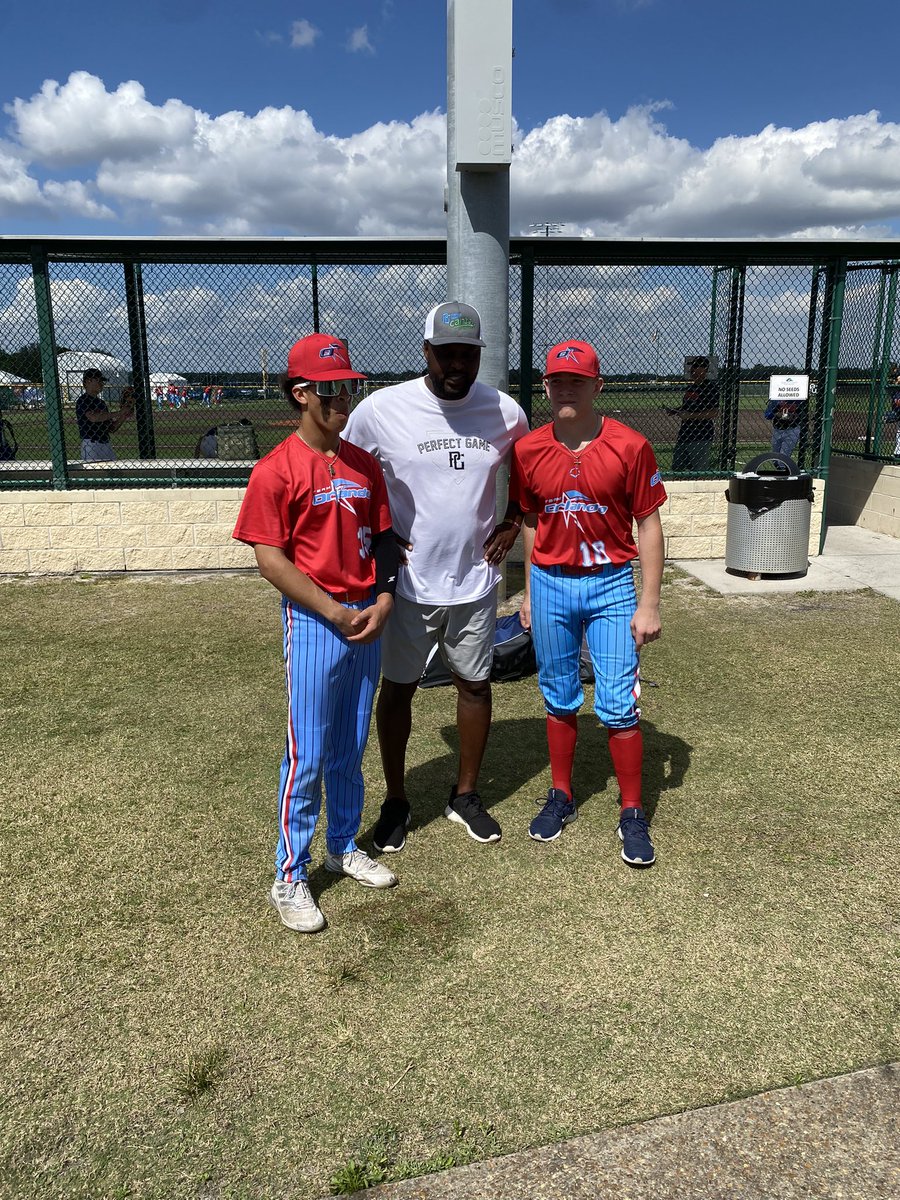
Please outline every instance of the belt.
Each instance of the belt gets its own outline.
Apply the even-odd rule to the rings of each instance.
[[[348,604],[362,601],[371,598],[374,584],[364,589],[351,589],[346,591],[340,592],[333,591],[328,593],[332,598],[339,603]]]
[[[596,575],[602,573],[604,569],[613,564],[604,564],[587,567],[578,567],[563,565],[558,565],[549,569],[557,571],[559,574],[569,577],[579,577]]]

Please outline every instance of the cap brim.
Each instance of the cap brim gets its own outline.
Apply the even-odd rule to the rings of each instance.
[[[433,346],[456,344],[470,345],[485,348],[486,344],[482,339],[476,338],[460,336],[447,336],[443,337],[435,337],[427,338],[424,340]]]
[[[314,375],[306,375],[300,377],[307,379],[311,382],[347,379],[355,379],[364,380],[368,378],[365,374],[345,369],[341,370],[335,369],[336,370],[316,372]]]

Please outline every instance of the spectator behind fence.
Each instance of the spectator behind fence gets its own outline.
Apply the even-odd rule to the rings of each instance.
[[[719,409],[719,392],[717,384],[708,378],[710,359],[705,356],[698,356],[688,360],[690,384],[685,391],[680,407],[665,407],[670,415],[682,417],[674,449],[672,465],[672,471],[706,471],[710,464],[710,453],[715,433],[714,421]]]
[[[496,524],[496,478],[501,465],[508,462],[513,443],[529,430],[524,412],[511,397],[477,380],[483,343],[479,313],[469,305],[452,300],[432,307],[425,321],[423,352],[428,373],[421,377],[374,391],[353,411],[344,436],[375,455],[383,467],[395,526],[407,545],[407,557],[399,572],[395,609],[384,633],[383,678],[377,706],[377,726],[387,794],[372,838],[378,850],[399,852],[404,846],[411,813],[405,785],[406,750],[411,731],[412,702],[431,647],[440,645],[456,686],[459,753],[455,783],[450,790],[444,816],[463,827],[478,843],[498,842],[501,827],[485,809],[476,788],[491,721],[491,671],[495,635],[499,565],[513,545],[521,523],[518,506],[511,506],[501,524]]]
[[[793,458],[799,441],[803,420],[803,403],[798,400],[772,399],[765,410],[764,419],[772,421],[772,452]]]
[[[101,396],[103,384],[109,381],[98,368],[89,368],[83,372],[83,391],[76,402],[75,410],[76,420],[81,441],[81,459],[87,462],[115,460],[116,456],[110,442],[110,434],[115,431],[134,414],[134,389],[129,386],[123,390],[120,409],[112,414]]]
[[[900,372],[894,378],[894,386],[890,395],[890,406],[886,418],[886,423],[895,425],[895,443],[893,451],[893,457],[900,457]]]

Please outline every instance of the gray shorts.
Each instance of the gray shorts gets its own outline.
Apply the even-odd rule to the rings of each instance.
[[[382,670],[385,678],[396,683],[413,683],[421,677],[431,648],[438,643],[451,670],[462,679],[471,682],[482,682],[490,677],[496,626],[497,592],[494,588],[489,594],[477,600],[456,605],[440,606],[423,605],[396,595],[393,610],[382,635]]]

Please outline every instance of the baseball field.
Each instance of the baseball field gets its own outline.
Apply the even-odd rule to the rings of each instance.
[[[254,577],[3,581],[2,860],[0,1079],[0,1198],[27,1200],[317,1197],[898,1058],[900,1051],[900,865],[894,700],[900,669],[896,603],[870,592],[727,599],[672,570],[665,573],[662,639],[644,655],[645,798],[659,858],[649,871],[624,866],[615,839],[617,797],[604,740],[585,708],[574,782],[581,815],[553,845],[530,841],[525,830],[549,781],[541,704],[534,679],[499,686],[481,793],[505,831],[500,844],[480,846],[441,816],[454,763],[452,694],[439,688],[417,696],[409,782],[416,822],[405,851],[391,859],[400,887],[376,893],[315,867],[310,880],[330,926],[311,938],[285,931],[266,904],[275,842],[274,792],[284,724],[278,605],[274,590]],[[366,848],[382,794],[374,736],[365,760],[369,792],[361,842]]]
[[[273,389],[265,399],[257,395],[226,399],[219,405],[204,408],[195,399],[184,408],[152,408],[157,454],[160,458],[188,458],[194,456],[199,438],[219,422],[236,422],[245,417],[253,422],[263,455],[287,435],[294,423],[290,409]],[[600,410],[639,430],[653,443],[662,471],[668,470],[680,421],[665,413],[665,407],[679,405],[684,383],[664,383],[660,385],[609,383],[601,397]],[[736,462],[738,466],[771,446],[772,426],[762,417],[767,401],[767,385],[763,382],[742,383],[738,417]],[[44,410],[12,409],[5,412],[19,442],[19,462],[50,460],[50,447]],[[834,440],[855,449],[859,434],[865,434],[865,417],[856,389],[839,393],[833,428]],[[122,462],[139,460],[136,422],[130,419],[111,438],[118,459]],[[64,427],[69,459],[78,459],[81,450],[72,406],[64,410]],[[549,408],[538,387],[533,391],[533,427],[549,420]],[[518,399],[518,391],[513,387],[512,394]]]

